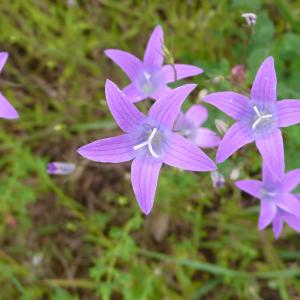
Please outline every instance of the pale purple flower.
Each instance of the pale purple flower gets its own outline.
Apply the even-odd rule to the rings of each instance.
[[[225,179],[224,175],[217,171],[212,171],[210,174],[210,175],[214,188],[219,189],[223,187],[225,183]]]
[[[260,213],[258,225],[259,230],[262,230],[272,223],[275,237],[278,238],[281,232],[284,222],[288,224],[292,228],[300,233],[300,201],[297,195],[291,193],[300,182],[300,169],[293,170],[279,177],[275,176],[266,165],[263,165],[263,177],[262,181],[254,180],[242,180],[236,182],[236,186],[243,191],[255,197],[260,199]]]
[[[75,164],[71,163],[61,162],[52,162],[48,164],[47,172],[48,174],[61,175],[68,175],[74,172],[75,168]]]
[[[300,122],[300,100],[288,100],[276,101],[276,88],[277,82],[273,58],[269,57],[263,62],[258,71],[252,87],[250,99],[243,95],[233,92],[220,92],[209,94],[204,101],[213,105],[237,121],[226,133],[219,146],[216,157],[216,162],[220,163],[224,161],[236,151],[245,145],[254,141],[265,162],[275,174],[279,175],[284,173],[284,152],[282,135],[279,128],[296,124]]]
[[[18,118],[18,114],[16,110],[14,108],[0,92],[0,118],[13,119],[14,119]],[[6,52],[0,52],[0,72],[1,72],[8,58],[8,53]]]
[[[194,143],[198,146],[204,148],[215,147],[219,145],[221,139],[216,133],[209,129],[200,127],[207,119],[208,115],[208,110],[203,106],[198,104],[191,106],[185,114],[181,112],[180,113],[175,123],[174,130],[179,134],[183,136]]]
[[[109,108],[116,122],[125,133],[121,135],[95,141],[78,149],[78,153],[84,157],[97,162],[103,162],[118,163],[133,160],[131,167],[131,179],[135,195],[138,203],[143,213],[148,214],[152,208],[160,169],[163,163],[182,169],[193,171],[211,171],[216,169],[214,162],[203,152],[195,145],[181,136],[172,132],[173,125],[178,114],[181,106],[188,94],[195,88],[195,84],[188,84],[172,90],[166,95],[153,104],[149,111],[148,116],[139,111],[134,105],[115,84],[107,80],[105,88],[106,97]]]
[[[243,13],[241,16],[245,19],[248,26],[254,26],[256,23],[257,18],[256,14],[252,13]]]
[[[202,73],[202,69],[195,66],[183,64],[167,65],[163,65],[164,54],[163,49],[164,38],[161,26],[157,26],[152,33],[148,42],[144,55],[143,61],[129,53],[121,50],[113,49],[109,49],[105,51],[105,54],[123,70],[131,81],[129,85],[123,89],[124,94],[133,102],[137,102],[149,97],[156,100],[161,97],[171,89],[166,85],[172,82]]]

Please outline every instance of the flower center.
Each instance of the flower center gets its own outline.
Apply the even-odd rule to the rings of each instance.
[[[257,117],[253,124],[252,125],[252,129],[255,130],[259,124],[269,123],[267,122],[274,116],[271,114],[266,114],[261,112],[257,107],[258,106],[253,106],[253,108],[255,112]]]
[[[155,136],[158,132],[157,128],[153,128],[147,140],[146,141],[134,146],[133,149],[136,150],[140,149],[146,146],[147,146],[152,156],[156,158],[159,158],[159,155],[154,151],[152,143]]]

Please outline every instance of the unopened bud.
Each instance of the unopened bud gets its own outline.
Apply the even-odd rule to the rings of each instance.
[[[48,164],[48,166],[47,170],[48,174],[63,175],[68,175],[74,172],[75,168],[75,164],[71,163],[57,162],[52,162]]]

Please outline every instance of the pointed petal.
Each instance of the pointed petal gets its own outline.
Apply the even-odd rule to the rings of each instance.
[[[277,82],[275,69],[274,65],[274,61],[273,57],[268,57],[261,65],[258,70],[251,90],[251,98],[256,101],[264,103],[265,102],[276,101],[276,90]]]
[[[269,201],[261,201],[260,209],[259,222],[258,226],[259,230],[262,230],[268,226],[272,221],[276,214],[277,210],[276,205]]]
[[[284,220],[289,226],[290,227],[296,231],[300,233],[300,218],[291,214],[287,213],[284,213],[283,216]]]
[[[105,87],[105,92],[108,105],[111,112],[115,120],[121,129],[126,132],[130,131],[134,128],[145,119],[145,115],[137,109],[117,86],[111,81],[107,79]]]
[[[138,102],[145,99],[145,96],[140,93],[139,92],[136,88],[134,84],[132,83],[131,83],[122,90],[123,92],[129,100],[133,103]]]
[[[233,92],[215,92],[217,93],[212,93],[208,95],[204,98],[204,101],[214,106],[232,118],[236,120],[239,120],[249,113],[251,113],[250,107],[249,100],[246,96]]]
[[[129,79],[133,81],[137,78],[136,77],[140,71],[141,69],[142,71],[143,64],[138,58],[131,54],[127,52],[121,50],[113,49],[107,49],[109,50],[105,50],[105,55],[107,56],[115,63],[125,72]]]
[[[283,228],[283,220],[281,215],[280,212],[277,212],[274,218],[272,223],[273,227],[273,232],[276,239],[278,239]]]
[[[300,202],[294,195],[287,193],[286,193],[277,199],[276,200],[276,205],[285,211],[296,216],[300,217]]]
[[[196,128],[194,139],[195,144],[202,148],[206,148],[217,147],[220,143],[221,139],[216,133],[209,129],[205,128],[198,128],[197,130]]]
[[[186,114],[186,118],[196,127],[200,126],[206,121],[208,117],[208,113],[207,109],[203,106],[199,104],[197,104],[192,106],[187,110]]]
[[[133,159],[135,155],[135,151],[133,149],[135,142],[128,134],[118,136],[109,138],[107,138],[95,141],[79,148],[77,151],[80,155],[90,160],[98,162],[108,162],[115,163],[128,161]]]
[[[192,171],[212,171],[217,169],[213,161],[201,150],[195,145],[181,136],[177,134],[173,133],[168,140],[168,147],[164,159],[164,163],[182,169]]]
[[[8,102],[4,96],[0,93],[0,118],[13,119],[15,119],[19,117],[18,113],[12,105]]]
[[[236,151],[245,145],[254,141],[249,128],[239,122],[238,122],[228,129],[219,146],[216,157],[216,161],[217,163],[221,163],[227,159],[229,157]]]
[[[286,173],[284,176],[282,186],[283,184],[284,191],[289,192],[290,192],[298,186],[300,182],[300,169],[296,169]]]
[[[182,64],[175,64],[173,65],[167,65],[163,66],[162,71],[163,73],[164,83],[168,83],[175,82],[182,79],[193,76],[198,75],[204,72],[201,68],[192,65]]]
[[[277,106],[278,126],[281,127],[287,127],[296,124],[300,123],[300,100],[283,100],[277,102]]]
[[[245,192],[256,198],[260,198],[260,191],[262,187],[262,182],[257,180],[239,180],[241,181],[236,181],[235,184],[238,188],[244,192]]]
[[[144,61],[145,65],[150,66],[152,66],[161,67],[163,63],[163,57],[164,59],[163,52],[163,45],[164,41],[163,32],[161,26],[156,26],[149,39],[145,52],[144,57]]]
[[[1,72],[8,58],[8,53],[6,52],[0,52],[0,72]]]
[[[177,117],[180,111],[181,106],[185,99],[191,92],[196,86],[195,84],[188,84],[181,86],[172,90],[167,94],[153,104],[149,111],[149,116],[157,121],[167,128],[171,129],[172,128]]]
[[[259,151],[262,156],[263,160],[266,165],[270,170],[274,174],[275,178],[281,179],[284,174],[285,165],[284,160],[284,151],[282,135],[280,129],[275,129],[272,133],[265,137],[260,139],[256,140],[256,145]]]
[[[168,94],[173,90],[167,86],[162,86],[159,90],[151,94],[149,97],[153,99],[158,100],[162,98]]]
[[[145,215],[149,214],[153,206],[154,200],[160,169],[162,165],[162,162],[154,158],[147,154],[134,160],[131,167],[131,179],[136,199],[140,208]]]
[[[282,179],[277,177],[270,169],[266,163],[266,162],[263,161],[262,164],[262,174],[263,182],[267,184],[275,183]]]

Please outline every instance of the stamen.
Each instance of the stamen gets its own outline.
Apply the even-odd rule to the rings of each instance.
[[[148,148],[150,152],[152,155],[153,156],[157,158],[159,157],[159,155],[155,153],[155,152],[152,145],[152,141],[154,137],[157,132],[157,128],[154,128],[150,134],[148,140],[137,145],[132,148],[135,150],[137,150],[142,148],[146,146],[148,146]]]
[[[147,72],[144,72],[145,79],[148,81],[150,80],[151,76],[152,75]]]
[[[261,113],[256,106],[253,106],[253,108],[255,112],[258,117],[255,121],[252,126],[252,129],[255,130],[257,126],[262,120],[271,118],[272,116],[272,114],[269,114],[265,115],[261,114]]]

